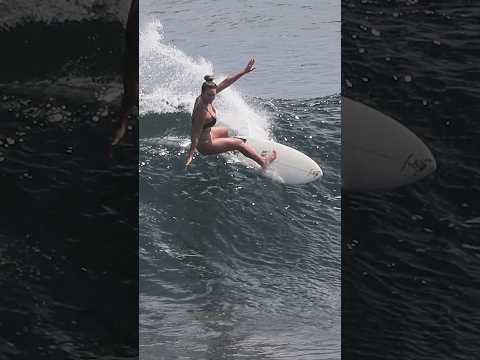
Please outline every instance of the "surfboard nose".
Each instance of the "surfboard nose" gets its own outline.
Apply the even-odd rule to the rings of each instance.
[[[408,176],[414,178],[422,178],[432,173],[436,170],[437,165],[435,159],[432,154],[430,150],[423,143],[422,146],[414,152],[407,155],[401,167],[400,172],[403,176]]]
[[[342,96],[342,181],[344,189],[356,191],[391,189],[416,182],[434,172],[437,166],[434,156],[424,142],[411,131],[394,119],[370,107]]]
[[[322,170],[318,164],[315,165],[318,165],[314,168],[316,169],[312,169],[312,175],[316,178],[314,179],[318,179],[320,178],[324,176],[322,175],[324,175]]]

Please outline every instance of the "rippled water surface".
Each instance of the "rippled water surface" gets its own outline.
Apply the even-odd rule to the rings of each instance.
[[[345,356],[356,359],[393,359],[404,358],[427,359],[472,359],[477,357],[480,322],[477,309],[480,299],[478,278],[480,250],[478,246],[480,213],[477,200],[479,193],[479,126],[477,121],[479,108],[478,75],[478,4],[469,1],[451,2],[415,1],[368,1],[344,0],[342,10],[342,70],[344,94],[361,101],[392,116],[411,129],[429,146],[437,161],[437,172],[412,186],[390,192],[350,195],[344,207],[345,225],[343,229],[345,238],[350,240],[344,255],[346,266],[343,273],[344,295],[343,329],[345,337],[342,342]]]
[[[251,56],[255,56],[257,61],[257,69],[254,76],[243,78],[241,90],[250,96],[275,97],[293,99],[326,96],[340,92],[340,1],[336,0],[313,1],[309,0],[289,1],[245,1],[241,2],[229,1],[221,2],[206,0],[192,2],[186,1],[164,0],[160,2],[153,0],[142,0],[140,4],[141,27],[148,26],[152,18],[158,19],[164,27],[165,42],[174,45],[193,58],[201,57],[213,63],[217,74],[227,74],[241,69]]]

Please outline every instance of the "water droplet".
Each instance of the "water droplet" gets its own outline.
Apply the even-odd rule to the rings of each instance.
[[[380,36],[380,34],[381,34],[379,30],[375,29],[372,29],[371,32],[374,36]]]
[[[359,48],[358,51],[361,55],[362,54],[365,52],[365,49],[363,48]]]
[[[349,79],[346,79],[345,82],[347,87],[351,88],[353,85]]]
[[[411,82],[412,80],[412,76],[410,75],[405,75],[404,79],[406,83],[407,82]]]
[[[52,122],[58,122],[62,120],[63,118],[62,114],[58,113],[55,114],[49,118],[49,121]]]

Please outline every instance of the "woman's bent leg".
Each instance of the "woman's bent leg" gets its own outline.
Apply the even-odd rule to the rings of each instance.
[[[212,127],[210,131],[211,131],[211,135],[212,139],[221,138],[225,138],[229,137],[228,128],[224,127],[220,127],[214,126],[216,127]]]
[[[242,140],[237,138],[219,138],[211,140],[213,141],[205,146],[203,146],[202,152],[206,154],[215,154],[227,152],[236,150],[241,152],[242,154],[258,163],[261,167],[265,169],[276,157],[276,152],[274,151],[268,156],[261,157],[255,150],[255,149],[246,143]]]

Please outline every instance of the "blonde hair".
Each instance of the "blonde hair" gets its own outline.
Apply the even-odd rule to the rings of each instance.
[[[205,75],[204,78],[205,81],[202,85],[202,93],[207,90],[216,88],[217,86],[213,80],[215,80],[214,79],[213,75]]]

